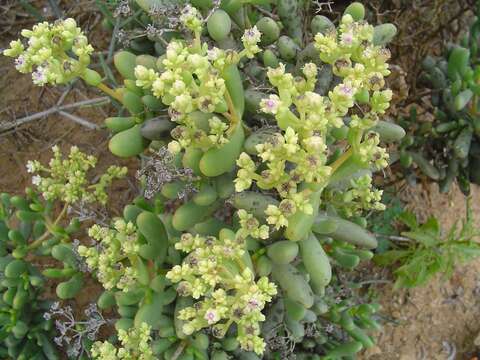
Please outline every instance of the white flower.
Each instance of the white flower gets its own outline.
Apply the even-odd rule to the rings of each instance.
[[[270,95],[269,98],[263,99],[261,100],[260,104],[261,110],[265,113],[272,114],[276,114],[281,104],[281,102],[278,96],[276,95]]]
[[[375,54],[374,49],[371,47],[367,47],[363,52],[362,56],[368,59],[369,58],[373,57]]]
[[[180,18],[181,21],[186,21],[197,16],[198,14],[198,13],[197,9],[188,4],[182,9],[182,10]]]
[[[33,162],[34,161],[28,161],[26,165],[27,171],[29,173],[33,173],[35,170],[35,166]]]
[[[36,175],[32,177],[32,184],[37,186],[41,184],[42,178],[38,175]]]
[[[23,69],[26,63],[25,56],[21,55],[16,59],[15,60],[15,68],[20,71],[21,70]]]
[[[246,29],[243,36],[242,37],[242,41],[245,43],[252,44],[256,44],[260,41],[261,37],[261,33],[257,28],[256,26],[252,27],[254,28]]]
[[[213,309],[208,309],[206,312],[204,317],[207,321],[209,325],[211,325],[219,321],[220,319],[220,318],[217,312]]]
[[[346,84],[340,84],[338,88],[340,93],[344,95],[349,97],[353,97],[354,93],[354,91],[352,87]]]
[[[46,84],[47,82],[46,69],[40,66],[38,67],[37,67],[36,71],[32,73],[32,79],[34,84],[40,86],[42,86]]]
[[[186,84],[181,80],[177,80],[172,84],[171,93],[174,95],[181,95],[185,92],[186,88]]]
[[[219,48],[215,47],[214,47],[211,49],[207,50],[207,56],[208,60],[213,61],[217,60],[223,53]]]
[[[168,145],[168,151],[172,154],[174,155],[180,152],[181,150],[181,145],[176,141],[171,141]]]
[[[317,66],[313,63],[306,63],[303,68],[303,72],[307,78],[312,78],[316,76],[317,74]]]
[[[325,144],[322,137],[315,135],[305,139],[305,143],[307,147],[317,150],[322,151],[326,150],[325,149]]]

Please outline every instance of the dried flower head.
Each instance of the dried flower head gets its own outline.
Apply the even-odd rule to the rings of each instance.
[[[45,320],[55,319],[55,326],[59,335],[54,338],[54,342],[60,347],[66,347],[69,358],[79,358],[88,353],[89,341],[95,340],[101,327],[109,323],[103,316],[94,303],[88,305],[88,307],[84,310],[85,320],[76,320],[74,314],[73,309],[69,306],[60,307],[60,302],[53,303],[48,311],[44,313]]]
[[[159,192],[164,185],[173,181],[180,180],[185,182],[185,186],[178,195],[181,200],[196,190],[193,182],[196,178],[191,169],[187,168],[180,168],[176,166],[173,155],[166,147],[162,147],[147,160],[142,168],[137,173],[137,178],[144,181],[144,186],[145,190],[144,194],[145,198],[149,199]]]

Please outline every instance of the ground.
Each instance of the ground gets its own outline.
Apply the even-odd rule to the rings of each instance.
[[[377,336],[377,346],[365,352],[360,359],[381,360],[438,360],[473,359],[475,350],[480,344],[475,340],[480,332],[480,325],[476,320],[480,315],[480,261],[479,259],[457,269],[451,279],[445,280],[439,277],[424,287],[411,290],[393,291],[391,284],[376,286],[382,306],[383,314],[387,320],[382,330]],[[444,230],[449,229],[452,224],[465,216],[465,199],[462,193],[455,187],[450,195],[439,194],[436,185],[425,188],[407,188],[402,193],[402,197],[411,200],[412,208],[421,218],[433,215],[438,218]],[[472,205],[475,216],[476,224],[480,227],[480,188],[474,186],[472,190]]]
[[[375,285],[382,307],[382,316],[386,320],[382,331],[377,334],[377,346],[363,353],[360,359],[383,360],[393,360],[474,359],[475,350],[480,344],[476,339],[480,332],[480,274],[480,259],[460,268],[449,281],[438,278],[425,287],[407,291],[392,291],[392,284]],[[0,192],[19,193],[31,180],[25,168],[26,161],[35,158],[44,161],[52,156],[49,150],[55,144],[67,150],[73,144],[101,159],[98,167],[103,168],[111,164],[125,164],[131,169],[128,181],[119,182],[112,190],[111,215],[119,214],[122,204],[126,204],[136,193],[134,168],[137,160],[122,161],[112,156],[107,149],[108,133],[103,130],[90,130],[58,115],[52,115],[47,118],[36,120],[5,133],[0,133]],[[398,95],[393,115],[400,113],[399,107],[416,102],[429,109],[422,99],[422,91],[417,88],[414,80],[417,76],[419,59],[430,49],[433,53],[445,31],[445,23],[450,24],[449,19],[442,19],[446,16],[444,5],[449,1],[412,1],[407,10],[403,1],[373,1],[371,6],[376,12],[378,21],[393,20],[400,28],[400,39],[394,44],[395,86]],[[47,109],[54,105],[66,89],[39,88],[32,85],[29,77],[18,73],[14,70],[11,60],[0,56],[0,128],[27,115]],[[439,194],[436,186],[423,184],[414,188],[405,186],[399,187],[402,198],[409,201],[410,207],[421,217],[436,215],[445,230],[454,223],[465,215],[465,198],[456,187],[449,195]],[[74,110],[76,115],[100,126],[105,118],[114,111],[110,106]],[[102,95],[77,83],[63,102],[68,103]],[[12,26],[12,16],[5,16],[0,23],[0,48],[4,48],[17,31]],[[72,304],[80,308],[92,300],[88,295],[98,290],[98,286],[92,283]],[[472,201],[476,222],[480,227],[480,188],[473,186]],[[97,16],[89,14],[83,16],[90,25],[90,32],[100,32]],[[391,280],[390,275],[380,269],[371,269],[377,280]],[[430,24],[428,19],[433,16],[443,20],[438,24]],[[34,21],[25,16],[21,22],[31,26]],[[452,18],[458,18],[459,9],[449,11]],[[452,22],[452,29],[458,28],[458,22]],[[452,2],[454,7],[464,2]],[[81,13],[79,9],[73,8],[72,12]],[[421,29],[429,24],[430,30]],[[374,7],[378,2],[386,5]]]

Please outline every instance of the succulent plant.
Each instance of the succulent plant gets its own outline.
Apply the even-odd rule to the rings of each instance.
[[[274,306],[284,306],[287,314],[282,325],[294,347],[301,343],[303,357],[313,356],[314,346],[301,335],[318,321],[314,308],[325,295],[332,278],[332,265],[352,269],[362,260],[369,260],[378,242],[365,228],[365,211],[381,210],[381,190],[374,188],[372,173],[387,166],[389,157],[384,143],[402,139],[404,131],[397,125],[381,120],[389,106],[393,91],[384,88],[390,54],[385,46],[397,32],[392,23],[373,27],[364,20],[365,8],[357,2],[347,8],[337,27],[325,17],[314,16],[309,32],[301,26],[309,9],[302,1],[280,0],[275,4],[262,0],[238,1],[194,1],[190,4],[152,0],[118,4],[118,16],[127,15],[136,5],[147,12],[131,15],[143,25],[150,20],[156,29],[114,56],[114,65],[124,83],[113,90],[103,84],[93,84],[113,97],[130,114],[107,118],[104,124],[113,132],[108,148],[119,157],[143,156],[144,167],[138,173],[148,200],[141,196],[125,208],[122,217],[90,227],[89,234],[96,242],[93,246],[56,244],[51,254],[64,263],[63,269],[48,269],[47,274],[72,273],[69,287],[77,288],[81,276],[77,253],[106,290],[97,301],[101,309],[114,308],[121,317],[116,323],[120,348],[110,342],[98,343],[91,348],[94,356],[149,358],[162,355],[164,359],[257,359],[266,352],[262,310],[273,300]],[[327,360],[374,344],[362,331],[356,307],[327,305],[324,318],[343,327],[355,341],[345,344],[329,343],[321,349]],[[125,172],[116,167],[91,192],[67,191],[47,176],[35,180],[44,196],[69,201],[106,200],[101,194],[108,183]],[[16,42],[8,55],[19,55]],[[45,170],[36,163],[32,164],[34,170]],[[171,21],[171,14],[176,14],[179,21]]]
[[[52,322],[44,319],[43,315],[50,305],[50,301],[42,299],[45,280],[38,268],[24,258],[25,254],[25,246],[29,238],[39,238],[43,233],[45,228],[39,216],[23,216],[37,213],[30,213],[30,206],[36,204],[29,199],[18,196],[11,196],[2,192],[0,200],[0,292],[2,296],[0,300],[0,353],[3,358],[28,359],[46,359],[53,360],[60,359],[51,341],[52,331]]]
[[[431,101],[435,109],[434,114],[435,118],[433,122],[418,123],[416,113],[412,108],[411,115],[400,121],[410,134],[403,141],[401,148],[401,164],[408,169],[414,162],[423,174],[432,180],[439,182],[441,192],[448,192],[452,183],[456,180],[462,192],[467,196],[470,192],[470,183],[480,183],[480,177],[478,173],[478,166],[480,159],[478,136],[480,127],[480,118],[477,110],[480,92],[478,82],[480,78],[478,47],[480,22],[477,18],[459,44],[449,44],[445,50],[443,55],[438,57],[427,56],[422,63],[423,71],[420,78],[432,89]]]
[[[382,47],[395,33],[391,26],[374,28],[363,22],[362,7],[358,4],[348,9],[337,32],[334,26],[326,26],[302,52],[301,48],[309,35],[302,34],[295,39],[282,35],[277,23],[270,18],[257,14],[256,27],[243,32],[244,24],[229,13],[228,6],[199,5],[200,11],[187,6],[180,19],[192,34],[186,41],[172,39],[158,61],[142,64],[141,56],[123,51],[115,56],[117,69],[143,92],[139,97],[149,95],[162,102],[164,117],[145,120],[137,132],[162,146],[168,144],[175,170],[159,171],[158,177],[171,173],[171,180],[161,184],[154,202],[163,203],[177,199],[189,181],[194,185],[194,189],[169,215],[160,204],[152,208],[160,209],[155,218],[163,221],[172,244],[192,241],[199,244],[196,251],[202,251],[204,242],[209,242],[214,250],[218,238],[246,241],[247,261],[258,276],[271,275],[280,288],[282,299],[301,312],[310,311],[316,297],[322,296],[331,278],[331,262],[351,270],[362,260],[370,260],[377,240],[362,227],[341,217],[361,216],[368,209],[383,209],[379,202],[382,193],[372,189],[371,171],[386,165],[386,151],[379,146],[380,139],[399,140],[405,133],[392,123],[379,121],[379,116],[385,112],[391,93],[382,89],[388,70],[388,51]],[[189,273],[196,256],[191,253],[167,275],[179,282],[177,292],[196,298],[203,294],[202,285]],[[185,309],[179,319],[191,321],[185,328],[188,333],[210,325],[215,336],[216,324],[222,319],[219,308],[190,311]],[[233,219],[209,218],[225,205],[226,199],[238,210]],[[205,13],[207,32],[219,47],[208,46],[199,35],[203,23],[201,11]],[[227,38],[242,42],[245,50],[238,52],[220,49]],[[215,75],[208,80],[217,84],[214,92],[205,93],[206,74],[214,69]],[[253,56],[261,46],[277,43],[258,59]],[[339,146],[331,157],[327,150],[344,140],[350,144],[346,147]],[[357,101],[366,113],[348,113]],[[256,89],[272,85],[278,92],[268,94]],[[225,68],[227,64],[236,64],[242,54],[248,58],[238,64],[240,73],[234,67]],[[183,168],[191,168],[193,177],[182,178]],[[120,129],[110,143],[126,135]],[[146,184],[156,175],[144,172]],[[228,336],[230,326],[228,321],[222,333]],[[158,135],[152,137],[154,124],[158,124]],[[136,122],[124,120],[132,130]],[[315,18],[312,25],[318,26],[322,19]],[[173,251],[172,246],[163,244],[166,251]],[[298,108],[293,113],[288,107],[293,104]],[[212,290],[209,296],[221,296]],[[259,164],[263,172],[255,173]],[[138,280],[130,278],[132,284],[138,284]],[[215,351],[215,356],[221,358],[221,352]],[[205,317],[211,314],[211,324]],[[239,169],[235,178],[235,164]],[[212,271],[218,267],[214,261]],[[326,119],[316,117],[321,113]]]
[[[113,166],[96,181],[90,181],[88,172],[96,163],[96,159],[81,152],[76,147],[72,148],[68,157],[64,158],[58,148],[53,147],[54,155],[47,166],[37,161],[27,162],[27,171],[35,174],[32,178],[33,187],[26,189],[25,196],[12,195],[5,193],[0,194],[0,269],[1,279],[0,290],[2,294],[1,307],[2,320],[1,327],[3,356],[9,356],[16,359],[58,359],[57,353],[51,342],[52,321],[43,317],[50,307],[51,302],[43,299],[46,277],[54,279],[67,279],[56,286],[56,293],[59,299],[73,298],[83,287],[83,273],[87,270],[75,250],[78,240],[72,243],[71,237],[80,230],[80,220],[73,215],[65,226],[68,209],[78,204],[85,207],[92,202],[106,203],[107,199],[106,188],[114,179],[125,175],[127,169]],[[50,256],[64,265],[59,267],[41,270],[30,261],[32,257]],[[64,207],[57,213],[56,209],[60,205]]]

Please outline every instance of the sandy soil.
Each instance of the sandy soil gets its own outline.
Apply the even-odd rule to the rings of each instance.
[[[390,320],[385,323],[383,330],[377,336],[377,346],[365,352],[360,359],[381,360],[435,360],[473,359],[475,350],[480,344],[475,340],[480,331],[480,325],[477,320],[480,315],[480,259],[479,259],[457,269],[451,279],[447,280],[439,277],[424,287],[411,290],[393,291],[391,284],[377,287],[384,314]],[[456,186],[449,195],[438,194],[438,188],[434,185],[427,188],[408,188],[401,193],[402,198],[411,201],[409,206],[421,219],[433,215],[439,219],[443,229],[449,229],[453,223],[465,216],[465,198]],[[471,197],[476,222],[480,227],[480,188],[473,187]]]

